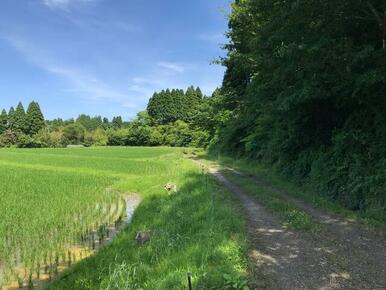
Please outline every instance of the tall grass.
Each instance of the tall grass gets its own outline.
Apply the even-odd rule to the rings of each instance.
[[[310,204],[349,219],[351,220],[355,220],[359,223],[363,224],[376,231],[384,229],[386,224],[385,211],[374,211],[370,209],[363,211],[354,211],[344,207],[336,201],[323,194],[317,193],[306,181],[302,184],[296,183],[285,176],[280,175],[274,168],[266,166],[253,160],[243,159],[238,159],[226,156],[219,155],[213,156],[202,150],[195,150],[201,159],[202,158],[213,164],[215,163],[220,165],[224,168],[229,167],[233,168],[247,175],[251,175],[257,178],[270,183],[273,186],[291,196],[305,201]]]
[[[239,209],[231,198],[231,195],[206,176],[201,174],[201,170],[189,161],[177,157],[168,161],[169,173],[162,176],[124,181],[118,186],[124,188],[133,187],[138,189],[145,198],[136,211],[129,228],[118,236],[112,245],[103,249],[96,255],[82,262],[56,282],[49,286],[48,289],[113,289],[187,289],[186,272],[192,272],[194,289],[224,289],[229,282],[223,277],[228,276],[247,280],[245,225]],[[138,231],[151,231],[151,240],[142,247],[134,240]],[[169,180],[177,184],[177,193],[169,196],[163,187]]]
[[[94,256],[81,262],[55,280],[47,289],[180,289],[186,285],[185,274],[189,271],[193,273],[193,283],[197,289],[219,289],[229,282],[224,276],[246,279],[246,275],[244,223],[228,192],[224,191],[187,160],[183,160],[181,150],[166,148],[91,148],[87,149],[55,149],[21,150],[12,149],[0,150],[0,178],[4,185],[0,189],[0,255],[1,281],[19,279],[26,286],[38,276],[48,272],[52,278],[58,273],[55,267],[61,260],[71,263],[75,259],[65,250],[69,245],[86,240],[87,247],[92,248],[95,241],[94,232],[99,233],[105,221],[112,222],[108,212],[116,210],[117,196],[108,192],[138,192],[144,201],[136,211],[129,227],[116,238],[111,245],[105,247]],[[135,240],[136,232],[148,229],[151,233],[150,242],[140,247]],[[168,181],[177,184],[177,193],[170,197],[163,187]]]

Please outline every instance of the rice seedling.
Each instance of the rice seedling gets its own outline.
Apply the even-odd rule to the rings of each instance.
[[[40,149],[32,150],[10,149],[0,150],[0,290],[24,286],[31,289],[44,285],[38,281],[53,280],[52,284],[45,285],[50,289],[116,289],[128,283],[146,289],[173,289],[186,284],[186,272],[191,271],[194,286],[219,288],[226,284],[222,274],[246,276],[244,254],[245,242],[243,222],[234,208],[228,193],[222,190],[193,164],[182,158],[182,150],[169,148],[135,148],[104,148]],[[135,213],[129,197],[125,192],[138,193],[143,201]],[[152,234],[141,247],[134,238],[139,232]],[[125,227],[125,219],[131,220],[130,227],[117,235],[119,230]],[[178,183],[178,194],[170,198],[167,193],[177,191]],[[167,183],[173,184],[168,191],[164,189]],[[71,267],[63,276],[59,273]],[[231,249],[225,253],[223,247]]]
[[[160,156],[166,149],[151,150],[103,150],[98,149],[84,150],[47,149],[43,150],[23,150],[9,149],[0,151],[0,178],[1,182],[0,193],[1,202],[0,207],[0,287],[16,281],[18,287],[26,286],[33,287],[33,281],[45,275],[49,279],[58,274],[62,262],[70,266],[79,258],[80,254],[74,252],[74,245],[80,245],[90,251],[95,250],[108,238],[117,221],[122,219],[125,214],[124,202],[116,190],[110,189],[116,182],[129,175],[156,172],[165,168],[161,162],[155,162],[149,168],[149,162],[140,160],[143,158]],[[127,152],[124,158],[123,152]]]

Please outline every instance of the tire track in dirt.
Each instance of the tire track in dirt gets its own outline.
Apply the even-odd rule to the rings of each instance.
[[[382,263],[377,265],[366,259],[367,255],[366,250],[358,250],[355,243],[351,244],[351,240],[340,241],[340,235],[336,238],[332,235],[324,236],[324,234],[320,236],[312,235],[308,233],[291,231],[280,223],[276,216],[266,209],[237,185],[231,182],[217,169],[209,167],[207,171],[237,196],[246,210],[248,221],[248,234],[250,242],[250,256],[254,281],[253,289],[378,289],[386,289],[385,278],[383,272]],[[374,249],[382,251],[384,247]],[[354,244],[354,250],[350,249]]]
[[[249,177],[256,185],[278,194],[284,199],[293,204],[311,216],[316,221],[324,225],[322,235],[324,240],[331,244],[335,244],[336,251],[345,261],[346,267],[351,275],[355,275],[359,279],[366,280],[370,283],[375,285],[376,289],[386,289],[386,230],[381,230],[377,233],[368,230],[361,226],[355,224],[352,220],[346,219],[330,213],[328,213],[305,202],[291,196],[287,193],[277,188],[268,182],[251,175],[247,175],[230,168],[226,169],[236,174]]]

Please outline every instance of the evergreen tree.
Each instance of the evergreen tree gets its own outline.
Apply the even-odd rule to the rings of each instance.
[[[39,105],[37,102],[31,102],[28,108],[26,116],[27,124],[27,131],[26,133],[31,136],[35,134],[41,130],[45,125],[45,121]]]
[[[200,88],[201,87],[197,87],[195,91],[197,99],[201,101],[203,98],[203,94]]]
[[[121,116],[117,116],[112,119],[112,124],[113,128],[122,128],[123,124],[123,121]]]
[[[187,90],[184,97],[183,116],[182,120],[183,120],[190,123],[194,117],[197,113],[198,108],[202,100],[202,93],[199,87],[198,86],[196,90],[193,86],[190,86]]]
[[[102,122],[102,126],[104,129],[108,129],[110,125],[109,119],[105,117],[104,117]]]
[[[180,119],[184,119],[185,104],[184,97],[184,91],[176,89],[171,90],[167,89],[153,95],[148,104],[147,109],[149,116],[158,124],[167,124],[172,123]]]
[[[13,128],[15,132],[24,133],[27,131],[27,125],[26,114],[23,106],[21,102],[19,102],[14,114],[14,121]]]
[[[98,128],[102,127],[103,123],[102,122],[102,117],[98,116],[94,117],[90,117],[89,115],[82,114],[77,118],[76,122],[79,123],[86,128],[87,131],[93,131],[97,129]]]
[[[12,130],[14,129],[15,119],[15,111],[14,107],[11,107],[8,113],[8,122],[7,127]]]
[[[7,112],[4,110],[2,110],[2,112],[0,116],[0,134],[4,133],[7,128],[8,120]]]

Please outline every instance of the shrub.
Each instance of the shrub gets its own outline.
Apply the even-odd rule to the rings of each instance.
[[[8,147],[12,145],[15,145],[17,140],[17,136],[16,135],[12,130],[8,129],[1,135],[0,140],[0,145],[1,143],[4,147]]]
[[[40,148],[42,147],[42,143],[32,137],[29,136],[25,134],[22,134],[18,136],[16,144],[18,148]]]

